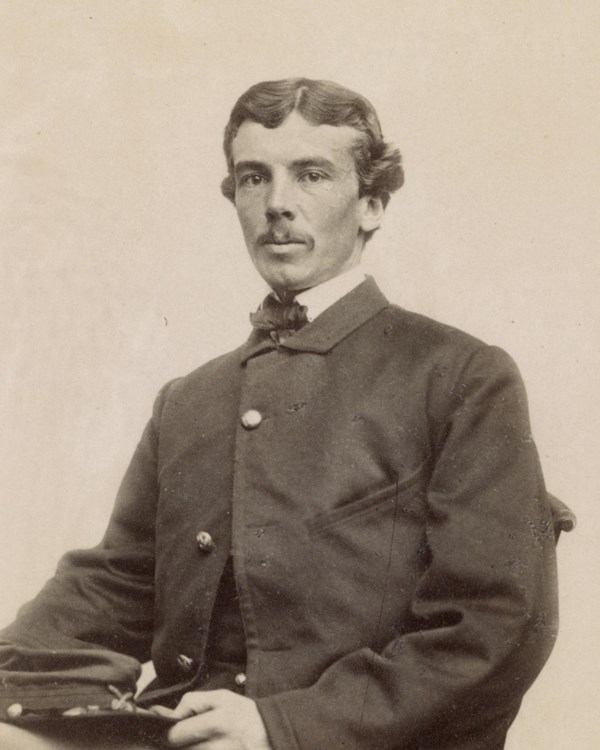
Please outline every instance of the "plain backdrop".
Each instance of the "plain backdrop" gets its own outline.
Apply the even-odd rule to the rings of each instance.
[[[220,194],[222,130],[235,99],[255,81],[299,75],[334,80],[364,93],[377,107],[386,136],[401,146],[407,184],[391,201],[383,227],[366,251],[366,262],[392,301],[462,328],[509,351],[519,364],[529,392],[532,421],[549,488],[577,511],[579,527],[559,544],[562,629],[554,654],[528,696],[510,735],[508,750],[592,750],[600,746],[598,717],[600,626],[598,544],[600,536],[599,438],[599,281],[600,5],[594,0],[401,0],[362,2],[355,0],[219,0],[1,0],[0,13],[1,411],[0,616],[5,624],[38,589],[66,548],[94,545],[103,532],[115,492],[160,385],[240,343],[248,334],[248,313],[262,297],[263,285],[248,262],[233,208]]]

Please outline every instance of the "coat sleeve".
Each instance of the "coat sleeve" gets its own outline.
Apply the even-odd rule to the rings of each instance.
[[[486,735],[488,747],[503,747],[503,738],[523,696],[550,653],[557,627],[554,537],[549,509],[529,425],[525,393],[518,371],[506,354],[497,348],[483,346],[475,351],[456,375],[431,388],[430,415],[434,433],[434,465],[427,493],[426,538],[429,562],[412,598],[412,627],[378,653],[366,646],[332,663],[313,686],[257,699],[273,749],[313,750],[317,748],[340,747],[367,750],[484,747],[474,739]]]
[[[140,668],[139,662],[149,659],[153,628],[154,584],[154,543],[157,484],[156,473],[159,422],[166,386],[156,400],[153,416],[144,432],[121,484],[107,530],[100,544],[92,549],[68,552],[60,561],[55,574],[33,600],[22,607],[13,623],[0,632],[0,674],[2,678],[0,702],[15,701],[30,709],[62,707],[87,686],[98,695],[98,684],[112,683],[133,690]]]

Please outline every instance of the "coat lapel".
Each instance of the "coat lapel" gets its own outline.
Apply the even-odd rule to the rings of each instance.
[[[283,342],[280,346],[291,350],[325,354],[355,330],[390,304],[372,277],[367,277],[366,280],[328,308],[310,323]],[[241,356],[242,363],[262,352],[276,348],[275,343],[263,331],[253,330],[246,344],[242,347]]]

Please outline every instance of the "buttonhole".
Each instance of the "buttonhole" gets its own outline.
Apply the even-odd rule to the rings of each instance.
[[[306,403],[305,401],[302,401],[298,402],[294,402],[288,406],[287,411],[289,413],[296,413],[301,411],[306,407]]]

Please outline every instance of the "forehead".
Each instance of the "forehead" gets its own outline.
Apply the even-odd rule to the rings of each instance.
[[[232,144],[232,156],[234,165],[241,161],[261,162],[267,164],[288,164],[295,161],[316,158],[326,159],[342,167],[353,167],[351,147],[359,135],[359,131],[349,126],[314,125],[308,122],[294,110],[278,128],[267,128],[256,122],[247,120],[240,126]]]

